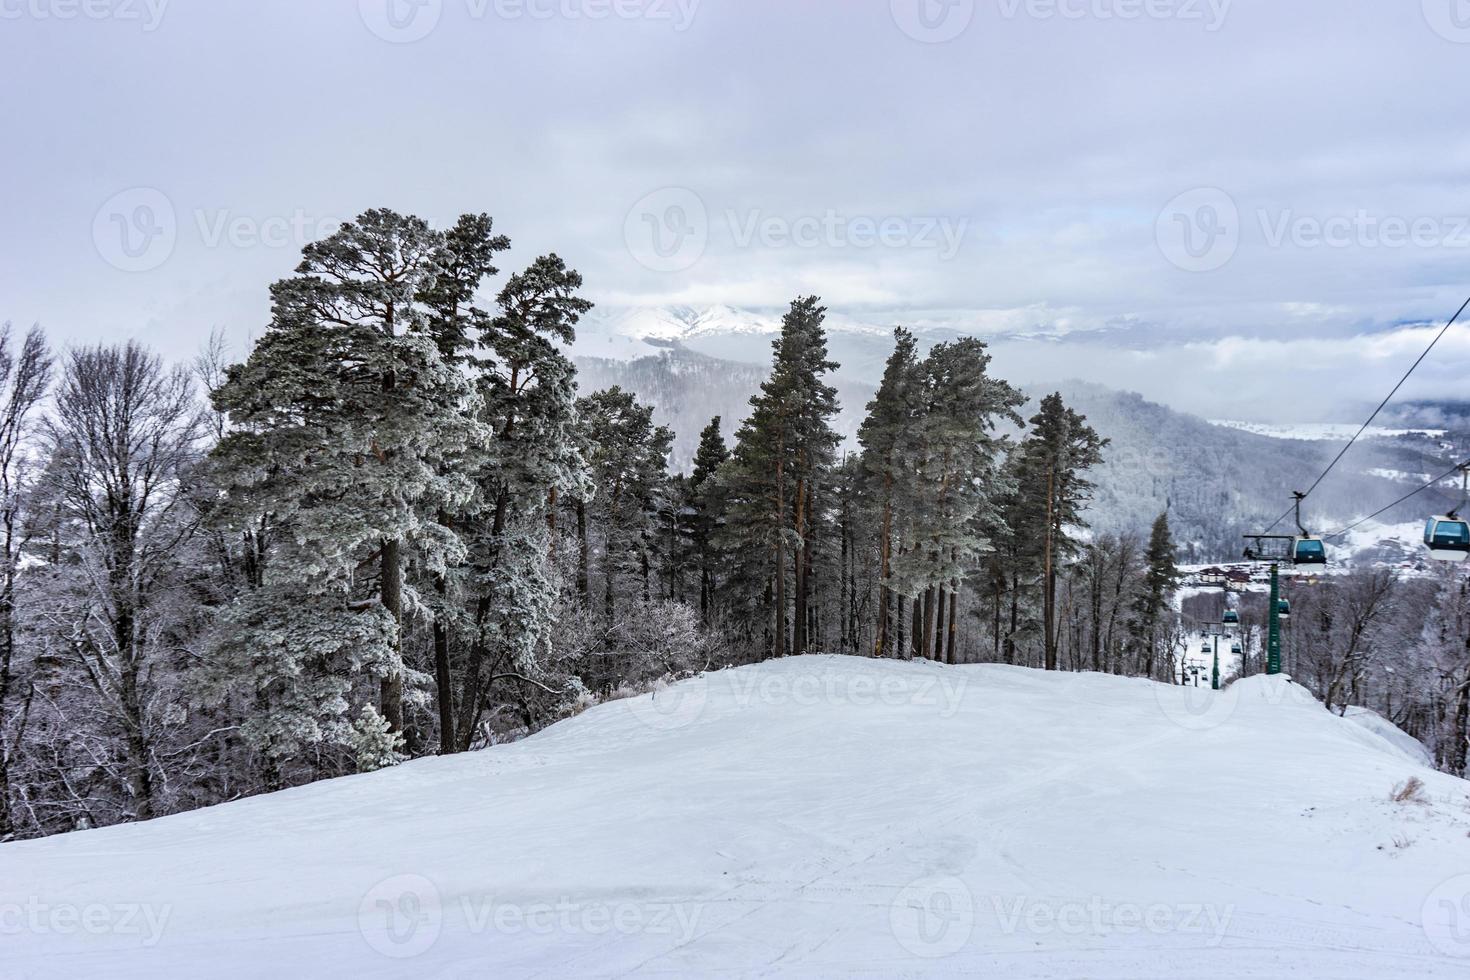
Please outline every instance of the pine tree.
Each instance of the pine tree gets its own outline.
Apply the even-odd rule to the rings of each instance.
[[[714,533],[716,529],[718,505],[716,475],[730,455],[721,431],[721,418],[717,416],[702,430],[689,483],[689,502],[693,512],[690,535],[697,562],[700,585],[700,608],[701,620],[707,627],[712,619],[716,581],[714,563]]]
[[[496,254],[511,247],[507,236],[494,234],[492,218],[486,214],[464,214],[446,234],[437,260],[438,272],[420,293],[427,311],[427,330],[437,343],[443,361],[462,370],[471,365],[483,368],[475,351],[493,329],[490,314],[474,304],[478,290],[499,271],[494,264]],[[430,612],[440,752],[445,755],[458,750],[453,637],[464,635],[468,563],[460,562],[429,572],[430,584],[425,600]],[[464,454],[441,461],[442,471],[480,472],[493,430],[477,426],[475,438],[466,441]],[[483,495],[475,491],[455,508],[441,505],[435,518],[449,533],[478,521],[486,504]],[[459,407],[473,426],[483,410],[482,398],[467,398]]]
[[[1180,577],[1175,560],[1175,550],[1166,510],[1160,514],[1153,524],[1145,556],[1146,569],[1142,591],[1135,601],[1134,610],[1137,620],[1136,628],[1145,645],[1143,670],[1146,677],[1153,677],[1161,622]]]
[[[776,656],[807,652],[811,561],[808,549],[815,541],[817,494],[822,476],[831,465],[839,439],[829,423],[837,411],[836,390],[821,379],[838,365],[828,360],[823,323],[826,311],[815,296],[795,300],[783,320],[780,337],[774,342],[773,372],[752,401],[752,414],[741,427],[731,461],[724,472],[729,505],[724,533],[730,544],[746,552],[748,578],[763,578],[771,584],[771,598],[757,603],[774,624],[769,651]],[[788,598],[788,563],[794,575],[794,595]]]
[[[653,425],[651,407],[639,405],[631,394],[615,386],[580,400],[579,411],[585,431],[584,442],[590,447],[589,466],[593,484],[601,490],[594,501],[592,519],[601,531],[604,590],[604,615],[608,623],[613,623],[619,580],[632,573],[640,577],[643,601],[652,598],[652,552],[658,531],[658,513],[666,497],[666,464],[674,434],[667,428]]]
[[[899,327],[895,332],[895,347],[888,359],[880,386],[867,407],[867,415],[858,433],[858,440],[863,449],[861,464],[865,495],[876,511],[879,540],[879,594],[874,656],[883,657],[889,653],[889,636],[894,605],[893,566],[896,512],[901,500],[912,499],[913,474],[906,455],[912,440],[912,430],[917,412],[916,400],[918,383],[917,344],[909,331]],[[893,650],[894,655],[901,656],[903,651]]]
[[[1102,449],[1109,443],[1087,425],[1085,417],[1066,407],[1058,393],[1043,398],[1039,413],[1030,420],[1031,432],[1022,446],[1020,482],[1023,493],[1041,501],[1043,523],[1034,531],[1042,540],[1043,632],[1045,667],[1049,670],[1058,669],[1056,600],[1059,563],[1076,549],[1076,542],[1067,534],[1067,528],[1084,526],[1081,515],[1083,505],[1089,500],[1093,485],[1081,474],[1102,461]]]
[[[371,645],[351,648],[351,663],[379,679],[381,714],[393,732],[403,732],[405,607],[416,599],[405,591],[404,568],[410,558],[438,571],[463,558],[463,544],[438,518],[473,495],[470,478],[449,464],[482,437],[464,406],[474,396],[463,373],[446,360],[445,351],[459,348],[440,302],[431,309],[424,300],[440,287],[447,242],[420,219],[374,209],[304,250],[296,275],[272,286],[272,322],[246,362],[232,367],[213,398],[235,427],[216,447],[215,458],[229,500],[220,517],[243,530],[267,514],[276,544],[263,575],[263,587],[243,599],[263,608],[239,611],[232,621],[275,635],[300,634],[300,602],[315,612],[313,639],[297,652],[266,644],[289,658],[254,679],[266,688],[293,683],[294,656],[331,651],[333,660],[347,653],[336,638],[350,635]],[[372,565],[378,570],[374,599],[361,595],[361,572]],[[248,637],[224,637],[223,647],[249,651]],[[340,717],[347,705],[327,700],[326,715]],[[410,700],[423,701],[415,686]]]
[[[578,434],[575,368],[559,347],[575,340],[575,325],[593,304],[577,295],[584,281],[557,254],[538,257],[527,269],[509,278],[497,297],[498,312],[481,331],[476,386],[484,405],[482,419],[492,436],[472,473],[480,512],[467,531],[469,554],[465,591],[471,597],[462,626],[469,648],[461,686],[458,737],[461,750],[472,746],[490,686],[503,677],[521,684],[542,674],[555,629],[560,583],[555,573],[556,519],[562,498],[584,499],[592,494]]]
[[[919,635],[915,638],[919,656],[953,660],[955,626],[944,617],[948,610],[952,621],[960,586],[991,546],[984,531],[998,519],[997,502],[1005,487],[1001,471],[1005,443],[994,434],[999,421],[1021,422],[1016,410],[1025,398],[1008,384],[988,376],[989,355],[982,341],[965,338],[955,342],[936,345],[918,368],[918,416],[909,454],[912,471],[917,478],[909,509],[912,543],[899,574],[912,583],[912,594],[922,599]]]
[[[1047,538],[1042,531],[1045,519],[1044,501],[1031,495],[1022,483],[1025,446],[1017,446],[1007,456],[1003,468],[1005,486],[997,502],[998,515],[986,530],[994,545],[989,572],[993,607],[992,611],[995,642],[999,659],[1008,664],[1018,664],[1022,636],[1035,629],[1027,596],[1041,574],[1043,547]]]

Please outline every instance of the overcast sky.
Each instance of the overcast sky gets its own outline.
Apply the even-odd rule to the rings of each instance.
[[[241,345],[266,322],[268,283],[290,271],[301,244],[369,206],[388,206],[446,224],[462,211],[489,211],[515,244],[507,269],[554,249],[586,275],[588,294],[603,307],[674,303],[775,307],[806,291],[865,321],[970,324],[978,331],[1076,331],[1073,341],[999,344],[998,367],[1022,380],[1073,375],[1131,388],[1211,416],[1264,417],[1274,396],[1296,417],[1319,417],[1328,403],[1383,394],[1470,289],[1470,4],[1446,0],[410,0],[0,0],[1,155],[0,319],[43,326],[65,344],[140,336],[170,356],[191,355],[214,326]],[[1470,329],[1451,336],[1404,397],[1465,395]]]

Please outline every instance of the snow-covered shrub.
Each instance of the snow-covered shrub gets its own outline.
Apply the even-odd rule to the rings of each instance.
[[[351,746],[359,772],[369,772],[399,764],[406,758],[400,751],[403,745],[403,736],[392,731],[389,723],[372,704],[364,705],[358,718],[353,722],[352,729]]]

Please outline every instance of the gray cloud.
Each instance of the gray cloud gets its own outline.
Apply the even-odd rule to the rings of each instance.
[[[1462,82],[1470,41],[1449,16],[1453,0],[1345,5],[1337,0],[974,0],[811,0],[449,0],[225,5],[196,0],[103,4],[84,17],[66,0],[0,0],[0,70],[12,95],[0,107],[8,148],[0,200],[7,286],[0,318],[42,323],[68,342],[141,335],[172,355],[189,354],[214,325],[241,342],[266,320],[268,282],[290,270],[303,239],[369,206],[388,205],[446,222],[463,210],[489,210],[515,242],[514,263],[555,248],[586,274],[590,294],[608,306],[717,303],[769,309],[807,291],[868,322],[966,322],[1002,337],[997,366],[1120,383],[1220,415],[1241,392],[1276,393],[1293,413],[1315,406],[1263,380],[1300,369],[1382,388],[1412,351],[1377,338],[1410,338],[1398,326],[1441,319],[1460,305],[1470,265],[1470,143],[1455,129],[1470,97]],[[691,192],[702,208],[704,243],[693,261],[652,269],[628,230],[644,227],[638,204],[674,188]],[[1426,374],[1426,392],[1463,373],[1470,348],[1451,344]],[[1202,221],[1200,188],[1228,203],[1229,228]],[[1068,332],[1067,343],[1014,340],[1026,332]],[[1168,229],[1195,236],[1184,254]]]

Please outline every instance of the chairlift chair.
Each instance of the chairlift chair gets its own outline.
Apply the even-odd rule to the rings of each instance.
[[[1327,565],[1327,552],[1324,539],[1311,534],[1302,523],[1300,511],[1302,501],[1306,495],[1295,491],[1295,519],[1298,533],[1294,535],[1281,535],[1270,533],[1244,535],[1249,543],[1243,555],[1247,560],[1275,564],[1288,563],[1298,565]]]
[[[1295,492],[1295,521],[1300,535],[1292,539],[1291,552],[1293,565],[1327,565],[1327,557],[1325,543],[1322,538],[1311,535],[1302,523],[1300,511],[1301,504],[1306,495],[1300,492]]]
[[[1432,558],[1443,561],[1460,562],[1470,556],[1470,523],[1453,516],[1440,516],[1430,518],[1425,525],[1424,542]]]
[[[1293,539],[1292,550],[1292,560],[1294,565],[1325,565],[1327,561],[1325,544],[1321,538],[1306,535]]]
[[[1458,516],[1459,511],[1470,496],[1470,467],[1462,467],[1462,502],[1447,515],[1431,517],[1425,524],[1424,542],[1432,558],[1442,561],[1461,562],[1470,557],[1470,523]]]

